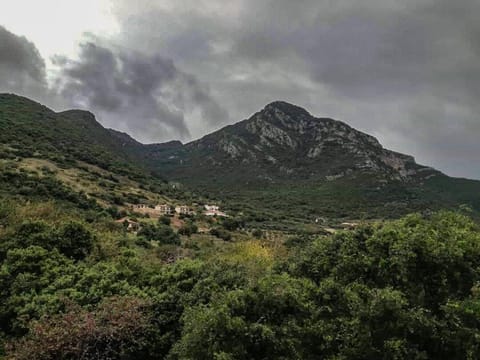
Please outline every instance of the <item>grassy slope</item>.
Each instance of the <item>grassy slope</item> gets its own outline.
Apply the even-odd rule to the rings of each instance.
[[[98,205],[105,207],[113,205],[118,206],[140,202],[150,203],[183,201],[191,198],[191,194],[175,189],[165,181],[153,175],[134,159],[124,148],[124,143],[109,131],[101,126],[90,113],[76,110],[58,113],[28,99],[14,95],[0,94],[0,182],[0,194],[4,196],[29,199],[55,199],[72,203],[77,207],[89,208]]]

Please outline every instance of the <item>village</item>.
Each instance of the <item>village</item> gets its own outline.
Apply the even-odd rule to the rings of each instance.
[[[150,204],[140,203],[138,204],[131,204],[126,207],[127,212],[120,219],[116,220],[116,223],[122,224],[126,230],[134,235],[141,234],[145,224],[162,222],[178,232],[178,234],[183,234],[181,229],[193,224],[196,230],[193,232],[200,234],[210,234],[221,238],[225,236],[225,232],[219,237],[218,228],[223,227],[225,222],[230,220],[231,223],[238,223],[238,219],[229,215],[216,204],[202,204],[194,203],[190,205],[182,204],[173,204],[163,203],[154,205]],[[330,224],[326,218],[315,217],[312,222],[315,227],[311,228],[318,233],[329,234],[333,234],[343,230],[352,230],[356,228],[360,225],[360,221],[345,222],[334,224]],[[277,231],[271,229],[262,231],[258,230],[252,232],[255,238],[262,238],[274,243],[280,243],[290,236],[289,232]],[[235,230],[231,228],[227,230]]]
[[[128,207],[132,214],[131,216],[125,216],[115,222],[125,224],[127,231],[136,233],[141,227],[141,223],[137,220],[138,216],[133,215],[138,215],[147,218],[157,219],[163,217],[169,217],[175,220],[172,222],[180,226],[182,218],[192,216],[199,214],[209,218],[225,218],[229,217],[225,212],[221,211],[218,205],[211,204],[206,204],[201,207],[197,204],[191,206],[183,204],[174,206],[167,204],[158,204],[153,206],[145,204],[134,204]]]

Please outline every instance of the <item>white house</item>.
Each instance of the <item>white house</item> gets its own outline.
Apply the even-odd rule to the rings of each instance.
[[[157,205],[155,206],[155,210],[159,212],[160,215],[170,215],[172,211],[172,210],[170,205],[162,204],[161,205]]]
[[[149,208],[148,205],[144,204],[136,204],[132,206],[133,210],[144,210]]]
[[[219,206],[213,205],[205,205],[205,215],[208,216],[214,216],[227,217],[228,215],[220,210]]]
[[[219,206],[213,205],[206,205],[204,206],[206,210],[207,211],[219,211]]]
[[[190,207],[186,205],[181,205],[176,207],[175,208],[175,212],[179,214],[187,215],[195,213],[190,209]]]

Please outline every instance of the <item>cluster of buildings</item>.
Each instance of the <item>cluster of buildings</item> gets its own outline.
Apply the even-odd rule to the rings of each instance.
[[[171,215],[175,213],[181,215],[193,215],[197,213],[191,208],[187,205],[181,205],[173,207],[167,204],[159,204],[152,207],[145,204],[136,204],[132,206],[132,211],[143,214],[147,214],[151,216],[167,216]],[[227,217],[228,215],[224,212],[220,211],[219,206],[215,205],[204,205],[204,213],[206,216],[210,216]]]
[[[131,206],[132,211],[142,214],[147,214],[153,217],[170,216],[174,214],[183,215],[193,215],[197,213],[188,205],[179,205],[174,207],[167,204],[159,204],[155,206],[151,206],[144,204],[136,204]],[[128,217],[124,217],[115,221],[124,225],[127,231],[137,233],[141,228],[141,223],[133,220]],[[204,205],[204,209],[203,214],[207,216],[228,217],[228,215],[220,210],[219,206],[215,205]]]
[[[174,207],[166,204],[160,204],[153,207],[143,204],[137,204],[132,206],[132,210],[138,213],[146,214],[156,216],[165,216],[175,214],[173,213],[188,215],[195,214],[195,212],[189,207],[185,205],[182,205]]]
[[[206,205],[204,206],[205,210],[204,214],[207,216],[214,216],[225,217],[229,216],[226,213],[222,212],[218,206],[214,205]]]

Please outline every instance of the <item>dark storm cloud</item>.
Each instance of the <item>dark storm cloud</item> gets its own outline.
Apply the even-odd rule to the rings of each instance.
[[[227,118],[225,111],[216,103],[194,77],[179,70],[172,61],[156,54],[146,55],[139,52],[118,48],[110,48],[91,41],[81,44],[79,58],[75,60],[59,57],[55,60],[61,71],[57,84],[61,95],[77,106],[85,107],[99,114],[106,125],[130,130],[130,132],[144,140],[167,140],[171,137],[189,138],[190,134],[185,119],[185,113],[198,111],[208,124],[223,121]]]
[[[23,92],[32,97],[45,89],[46,83],[45,63],[34,44],[30,42],[24,37],[17,36],[0,25],[0,91]]]
[[[191,137],[189,126],[209,126],[228,121],[228,114],[211,96],[207,86],[199,82],[195,76],[182,71],[170,60],[157,54],[147,54],[112,45],[103,39],[87,34],[88,40],[81,44],[78,58],[72,59],[62,56],[57,56],[53,59],[57,72],[51,74],[51,82],[47,84],[45,62],[34,45],[24,37],[17,36],[0,26],[0,91],[17,93],[34,99],[59,110],[72,107],[78,107],[91,110],[104,125],[129,132],[143,141],[162,141],[174,138],[187,139]]]
[[[196,138],[230,122],[241,120],[263,107],[268,102],[280,99],[304,106],[314,114],[337,118],[378,137],[385,146],[414,155],[420,162],[437,167],[450,174],[480,178],[480,143],[477,139],[480,132],[480,34],[480,0],[296,0],[183,0],[116,0],[111,6],[121,31],[108,39],[98,36],[82,46],[79,60],[63,59],[60,65],[60,92],[70,104],[91,108],[106,125],[130,131],[141,140],[166,140],[173,137]],[[33,72],[22,71],[33,79],[42,78]],[[22,69],[30,69],[31,65],[22,65]]]
[[[213,95],[229,109],[232,120],[239,120],[262,107],[267,102],[279,98],[305,106],[315,114],[336,117],[379,137],[386,146],[415,155],[420,161],[454,174],[480,178],[480,142],[475,140],[480,132],[480,35],[480,2],[476,0],[367,0],[355,2],[348,0],[233,0],[227,4],[216,0],[153,1],[141,0],[138,6],[122,0],[116,2],[116,14],[127,38],[117,40],[129,46],[145,49],[161,47],[164,53],[189,72],[197,75],[201,81],[211,85]]]
[[[251,19],[232,41],[232,50],[237,58],[254,63],[260,61],[278,63],[288,59],[283,65],[286,70],[295,71],[293,57],[303,62],[313,79],[344,95],[359,98],[371,96],[397,96],[414,91],[440,91],[447,85],[450,90],[454,85],[464,96],[478,98],[480,40],[480,23],[475,14],[480,13],[480,2],[473,0],[448,1],[444,0],[426,1],[371,1],[354,2],[342,0],[336,1],[295,1],[295,9],[284,0],[273,2],[264,0]]]

